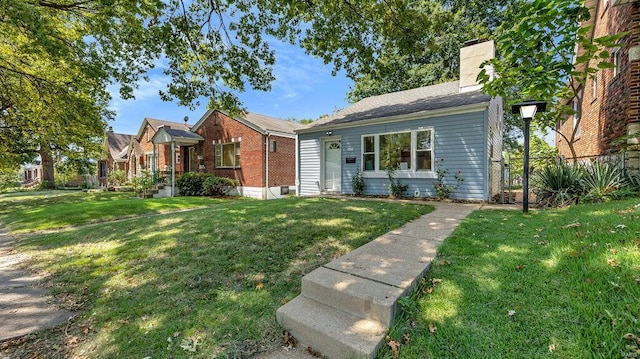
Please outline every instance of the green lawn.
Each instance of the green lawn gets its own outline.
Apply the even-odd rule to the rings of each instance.
[[[640,341],[632,339],[640,335],[640,199],[602,204],[583,205],[561,210],[536,211],[525,217],[520,212],[498,211],[476,211],[444,242],[434,263],[417,292],[420,296],[403,301],[406,313],[391,332],[392,339],[401,344],[400,358],[625,358],[640,357]],[[394,357],[390,349],[382,357]]]
[[[129,216],[136,216],[210,206],[215,205],[229,200],[200,197],[183,197],[148,199],[143,200],[136,197],[134,193],[97,192],[91,193],[80,191],[34,191],[0,195],[0,222],[8,229],[15,234],[58,229],[71,226],[109,221]]]
[[[299,294],[301,277],[317,267],[431,210],[429,205],[342,199],[289,198],[269,201],[225,201],[193,211],[149,216],[54,233],[20,237],[18,249],[32,255],[31,268],[51,275],[46,283],[60,303],[67,308],[79,311],[79,316],[67,326],[33,336],[26,342],[5,351],[11,358],[39,354],[55,358],[69,357],[136,358],[244,357],[254,353],[280,347],[282,332],[275,320],[275,309]],[[97,198],[78,202],[89,208],[102,200]],[[139,203],[126,198],[110,199],[115,203]],[[25,205],[23,216],[35,215]],[[145,206],[139,212],[148,213]]]

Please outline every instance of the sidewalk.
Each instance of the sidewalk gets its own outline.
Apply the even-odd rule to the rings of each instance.
[[[37,286],[42,278],[26,271],[18,269],[20,263],[25,260],[26,256],[13,253],[13,239],[4,229],[0,229],[0,342],[25,335],[35,331],[52,327],[64,322],[74,314],[60,310],[49,303],[51,299],[45,290]]]
[[[406,224],[339,258],[315,270],[303,278],[302,292],[300,296],[279,309],[277,315],[279,323],[298,340],[299,345],[293,349],[282,348],[273,352],[260,354],[255,357],[261,359],[305,359],[314,357],[305,349],[309,346],[330,358],[355,356],[360,357],[372,357],[383,342],[384,332],[395,310],[397,299],[408,294],[428,269],[440,244],[472,211],[480,209],[518,209],[514,205],[489,205],[482,203],[463,203],[429,202],[435,207],[434,211]],[[378,328],[373,332],[356,333],[356,323],[365,323],[370,327]],[[351,318],[341,325],[336,323],[343,318]]]

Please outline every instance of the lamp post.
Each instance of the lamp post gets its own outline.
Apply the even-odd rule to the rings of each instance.
[[[546,102],[540,101],[530,101],[532,100],[514,104],[512,107],[512,113],[517,114],[519,113],[524,121],[524,156],[523,163],[524,161],[523,178],[523,213],[528,213],[529,197],[529,153],[530,123],[537,112],[544,112],[546,109]]]

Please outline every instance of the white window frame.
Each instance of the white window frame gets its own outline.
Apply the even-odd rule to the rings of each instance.
[[[215,168],[241,168],[241,162],[240,155],[241,157],[240,146],[240,142],[227,142],[225,143],[220,143],[214,145]],[[224,146],[234,145],[234,164],[231,166],[223,166],[223,152]]]
[[[399,169],[396,172],[396,177],[401,178],[435,178],[435,131],[433,127],[421,127],[413,130],[404,130],[379,133],[370,133],[361,135],[360,168],[363,172],[364,177],[377,178],[382,178],[387,176],[385,170],[380,168],[380,136],[406,133],[410,133],[411,139],[411,161],[407,170]],[[431,147],[430,151],[431,159],[431,169],[417,169],[417,132],[430,131],[431,139]],[[365,146],[365,137],[374,137],[374,151],[375,157],[373,170],[365,170],[364,155],[372,152],[364,152]]]

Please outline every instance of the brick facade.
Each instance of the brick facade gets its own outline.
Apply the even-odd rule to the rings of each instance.
[[[620,40],[623,45],[619,50],[619,63],[617,69],[600,69],[594,79],[588,79],[583,89],[582,113],[579,126],[579,135],[574,145],[578,157],[588,157],[605,155],[619,151],[618,147],[611,145],[613,141],[627,134],[632,124],[640,122],[640,60],[633,53],[639,49],[640,41],[640,1],[636,0],[614,6],[611,5],[611,0],[590,0],[585,4],[592,9],[592,17],[589,23],[593,25],[593,38],[625,32],[629,33]],[[566,142],[560,135],[556,135],[556,143],[560,154],[568,158],[573,157]],[[569,136],[573,128],[573,117],[560,124],[560,130]],[[611,62],[615,60],[615,52],[612,51]]]
[[[204,170],[217,176],[233,178],[239,181],[241,187],[265,187],[267,179],[266,172],[267,157],[269,165],[268,187],[281,186],[293,186],[295,182],[295,138],[276,135],[253,128],[219,111],[212,111],[197,129],[196,133],[205,139],[196,148],[196,154],[202,157],[197,166],[204,165]],[[232,168],[222,168],[216,167],[216,144],[238,143],[240,147],[240,166]],[[269,147],[271,141],[275,141],[275,152],[271,152]]]

